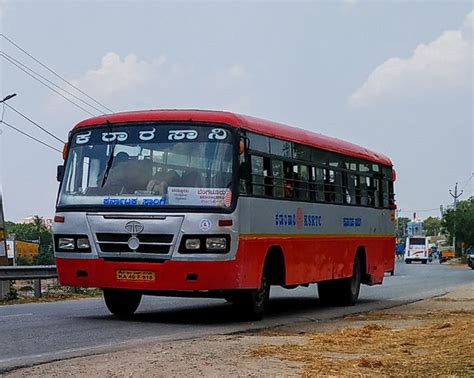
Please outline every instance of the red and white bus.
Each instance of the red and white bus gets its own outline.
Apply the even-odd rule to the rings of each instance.
[[[65,165],[57,168],[60,187],[54,226],[54,244],[59,279],[62,285],[102,288],[107,308],[117,316],[130,316],[138,308],[142,295],[174,295],[222,297],[232,302],[253,318],[261,318],[267,304],[271,284],[289,288],[317,282],[320,302],[352,306],[358,299],[360,284],[381,284],[385,273],[394,270],[394,173],[390,159],[383,155],[347,142],[265,120],[227,112],[188,110],[158,110],[109,114],[81,121],[71,132],[65,150]]]

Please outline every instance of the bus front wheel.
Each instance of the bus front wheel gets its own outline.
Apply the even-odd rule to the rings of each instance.
[[[105,303],[109,311],[113,314],[120,318],[126,318],[132,316],[139,306],[140,302],[141,302],[142,294],[134,291],[129,290],[115,289],[105,289],[104,287],[103,292]]]
[[[246,319],[253,320],[261,320],[263,317],[269,301],[270,291],[270,283],[267,269],[265,269],[262,276],[260,288],[256,289],[250,289],[238,290],[231,295],[226,297],[226,299],[238,307],[239,311]]]
[[[343,306],[353,306],[357,301],[359,295],[361,282],[362,270],[359,257],[356,257],[353,266],[353,273],[351,277],[343,279],[324,281],[318,283],[318,291],[320,302],[324,304]]]

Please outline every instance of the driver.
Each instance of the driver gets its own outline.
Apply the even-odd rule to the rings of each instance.
[[[154,193],[160,195],[166,195],[168,187],[173,186],[179,186],[181,178],[177,172],[171,169],[165,172],[157,172],[153,177],[148,183],[146,190]]]

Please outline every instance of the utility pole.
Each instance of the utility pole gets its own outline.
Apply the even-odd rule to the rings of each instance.
[[[458,195],[458,183],[456,182],[455,186],[454,195],[451,190],[449,190],[449,194],[453,197],[454,201],[454,210],[456,214],[457,204],[457,199],[463,194],[463,190],[462,189]],[[454,216],[453,237],[454,252],[456,255],[456,237],[455,233],[456,227],[456,220]]]

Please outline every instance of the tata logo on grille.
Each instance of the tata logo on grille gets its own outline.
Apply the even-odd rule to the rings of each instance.
[[[144,229],[144,225],[139,222],[135,221],[131,221],[127,223],[126,223],[125,227],[126,231],[133,235],[134,235],[141,233]]]

